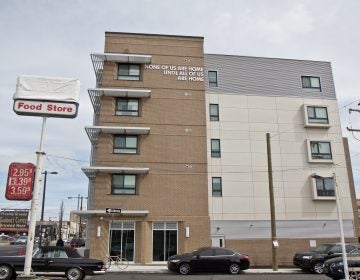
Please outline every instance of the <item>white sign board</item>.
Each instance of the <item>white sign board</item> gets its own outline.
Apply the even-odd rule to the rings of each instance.
[[[13,98],[14,100],[14,110],[17,114],[22,115],[68,118],[74,118],[77,116],[80,87],[80,80],[69,78],[48,77],[23,75],[18,77],[16,91]]]
[[[22,115],[43,116],[52,117],[74,118],[77,116],[77,112],[78,104],[76,103],[69,103],[49,101],[45,101],[23,100],[15,100],[13,109],[17,114]]]

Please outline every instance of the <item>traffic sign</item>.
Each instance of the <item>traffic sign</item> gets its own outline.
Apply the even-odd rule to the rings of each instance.
[[[34,183],[35,165],[31,163],[11,163],[9,167],[7,184],[6,189],[5,197],[9,200],[21,200],[25,201],[27,200],[31,200],[32,196],[33,189]]]
[[[106,213],[115,214],[119,214],[121,213],[121,209],[117,208],[106,208]]]

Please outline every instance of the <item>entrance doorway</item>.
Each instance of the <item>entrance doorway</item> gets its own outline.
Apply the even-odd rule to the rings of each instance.
[[[178,226],[177,222],[153,222],[153,262],[161,262],[166,261],[171,256],[177,254],[178,238]]]
[[[127,222],[115,221],[111,223],[110,229],[109,248],[109,252],[110,256],[120,256],[128,261],[133,262],[134,261],[135,235],[135,222]]]

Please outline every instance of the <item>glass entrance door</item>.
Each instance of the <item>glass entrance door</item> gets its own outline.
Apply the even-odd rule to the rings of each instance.
[[[109,254],[112,256],[119,256],[131,262],[134,260],[135,230],[134,222],[113,222],[110,229],[109,248]]]
[[[177,222],[154,222],[153,225],[153,261],[166,261],[171,256],[177,254]]]

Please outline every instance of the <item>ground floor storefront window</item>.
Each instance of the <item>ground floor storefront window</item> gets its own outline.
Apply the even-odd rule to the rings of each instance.
[[[135,236],[135,223],[126,221],[126,222],[119,221],[115,221],[111,223],[110,228],[109,251],[110,256],[119,256],[131,262],[134,261]]]
[[[166,261],[171,256],[177,254],[178,240],[178,226],[177,222],[153,222],[153,261]]]

